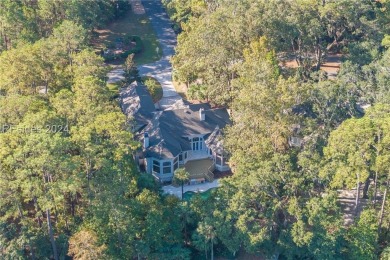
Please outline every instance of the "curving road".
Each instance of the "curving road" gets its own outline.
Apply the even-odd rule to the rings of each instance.
[[[159,61],[152,63],[138,66],[139,72],[141,76],[151,76],[159,81],[163,89],[163,97],[159,104],[162,109],[167,109],[172,106],[177,102],[182,100],[181,96],[176,91],[172,82],[172,67],[170,61],[170,57],[174,55],[176,43],[176,35],[171,27],[172,25],[167,14],[166,13],[160,0],[142,0],[142,3],[151,23],[152,26],[155,31],[161,47],[162,49],[162,57]]]

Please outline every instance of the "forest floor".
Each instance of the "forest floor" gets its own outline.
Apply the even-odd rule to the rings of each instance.
[[[340,68],[342,56],[341,54],[335,54],[328,54],[320,68],[323,71],[327,72],[329,78],[335,78]],[[290,68],[297,68],[298,66],[297,62],[293,59],[289,59],[285,61],[280,65]]]
[[[360,190],[360,195],[359,206],[357,210],[355,205],[356,195],[356,187],[355,189],[347,190],[338,190],[338,204],[340,205],[342,214],[343,214],[344,224],[346,226],[348,226],[354,223],[355,219],[359,217],[362,211],[371,205],[372,205],[372,201],[370,199],[364,198],[363,197],[363,187],[361,187]],[[378,204],[381,204],[382,199],[380,194],[378,192],[377,195],[377,200]]]

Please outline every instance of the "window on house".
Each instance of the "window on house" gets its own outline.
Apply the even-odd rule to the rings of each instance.
[[[171,162],[163,162],[163,174],[166,174],[171,173]]]
[[[160,162],[157,160],[153,160],[153,172],[159,174],[160,172]]]
[[[221,154],[216,154],[216,164],[218,165],[222,165],[222,162],[223,158]]]
[[[179,161],[182,162],[183,160],[183,156],[182,152],[179,156]]]
[[[201,137],[194,137],[191,142],[192,144],[192,150],[196,151],[201,150],[203,150],[203,138]]]
[[[225,157],[227,156],[223,157],[223,164],[221,165],[225,166],[228,166],[228,158]]]
[[[187,158],[187,152],[185,152],[184,155],[184,160],[188,159]]]

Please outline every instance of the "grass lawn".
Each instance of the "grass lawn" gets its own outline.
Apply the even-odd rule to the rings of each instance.
[[[141,80],[145,85],[147,88],[152,98],[154,103],[158,102],[163,96],[163,90],[160,83],[155,79],[154,78],[145,76],[146,77],[142,77]]]
[[[120,37],[124,38],[129,35],[138,35],[141,39],[143,43],[143,51],[135,56],[135,60],[138,65],[143,64],[150,63],[156,61],[160,59],[162,55],[162,50],[160,46],[156,35],[148,18],[146,14],[138,15],[135,14],[130,10],[126,16],[111,23],[104,29],[96,30],[97,36],[92,40],[95,49],[100,50],[107,46],[111,44],[115,44],[115,40]],[[116,63],[122,63],[124,62],[116,59]]]

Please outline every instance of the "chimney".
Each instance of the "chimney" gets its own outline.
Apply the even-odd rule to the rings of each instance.
[[[200,108],[199,111],[199,117],[200,121],[205,121],[205,112],[203,108]]]
[[[143,144],[144,148],[148,148],[149,146],[149,137],[148,132],[145,132],[144,135],[144,146]]]
[[[231,115],[232,117],[232,113],[231,109],[227,109],[227,111],[230,117]]]

